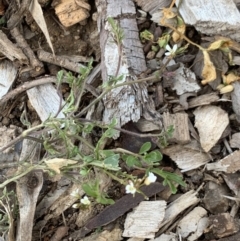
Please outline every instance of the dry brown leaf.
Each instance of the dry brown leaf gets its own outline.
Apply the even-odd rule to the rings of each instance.
[[[229,39],[230,40],[225,40],[219,39],[221,40],[218,40],[214,42],[208,47],[208,51],[216,50],[222,48],[227,48],[231,46],[232,45],[232,41]]]
[[[52,158],[54,159],[46,160],[44,161],[49,168],[53,170],[58,174],[60,174],[61,171],[59,170],[63,167],[65,167],[72,164],[76,164],[77,162],[78,161],[68,159],[56,158]]]
[[[234,87],[231,85],[227,85],[225,86],[220,89],[220,93],[223,94],[228,93],[232,91],[233,91]]]
[[[51,49],[53,54],[55,54],[54,49],[52,43],[50,39],[50,37],[45,20],[44,18],[42,9],[38,1],[39,0],[32,0],[30,6],[29,5],[29,10],[32,15],[32,16],[42,31]]]
[[[216,70],[213,64],[210,59],[210,57],[207,51],[203,51],[204,61],[204,66],[202,72],[202,77],[204,78],[201,82],[202,84],[206,84],[210,82],[215,80],[217,76],[216,75]]]

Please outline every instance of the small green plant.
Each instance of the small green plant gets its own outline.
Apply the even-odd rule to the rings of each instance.
[[[108,80],[102,87],[102,93],[86,107],[79,111],[79,107],[84,92],[86,79],[92,68],[92,60],[85,68],[81,68],[78,76],[75,76],[71,73],[60,71],[57,76],[58,81],[57,86],[59,90],[62,82],[68,83],[71,88],[70,93],[65,104],[60,106],[59,110],[63,110],[66,115],[64,119],[57,118],[57,113],[49,118],[39,125],[34,127],[29,128],[22,133],[21,138],[28,137],[30,133],[41,136],[39,142],[43,143],[46,158],[37,165],[33,166],[27,162],[23,164],[22,173],[18,173],[12,178],[1,184],[0,188],[6,186],[9,182],[14,181],[36,168],[47,172],[51,175],[59,174],[68,177],[71,171],[77,172],[81,175],[87,177],[91,175],[95,172],[102,172],[121,184],[125,185],[126,193],[131,193],[140,192],[140,186],[147,185],[157,180],[157,175],[163,178],[163,184],[169,186],[174,194],[177,190],[175,184],[185,185],[181,177],[176,174],[164,171],[159,167],[163,156],[159,150],[153,150],[150,142],[144,143],[140,149],[139,153],[134,153],[121,148],[108,148],[105,146],[106,140],[111,139],[117,132],[123,130],[117,127],[117,121],[113,118],[110,124],[106,125],[98,121],[90,120],[81,117],[93,105],[99,101],[110,91],[115,88],[128,84],[139,83],[144,80],[121,83],[123,76],[118,76],[118,69],[115,76],[109,76]],[[105,204],[112,204],[113,200],[101,189],[99,180],[96,179],[82,184],[83,189],[87,196],[83,198],[79,197],[80,202],[78,206],[88,204],[88,196],[94,198],[99,202]],[[111,27],[113,40],[118,46],[120,53],[122,46],[122,41],[124,37],[123,31],[113,19],[109,18],[108,21]],[[164,132],[152,135],[157,138],[162,147],[167,145],[167,141],[173,131],[173,127]],[[120,163],[124,162],[131,169],[138,169],[146,173],[141,179],[122,170]],[[88,142],[84,135],[91,135],[95,128],[102,129],[102,136],[94,143]],[[79,148],[79,143],[88,147],[89,153],[84,155]],[[149,35],[147,32],[143,37]],[[122,61],[120,57],[119,63]]]

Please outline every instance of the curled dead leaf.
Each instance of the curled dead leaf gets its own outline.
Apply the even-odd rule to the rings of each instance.
[[[163,11],[164,18],[169,19],[173,18],[177,16],[177,13],[172,10],[172,8],[163,8],[162,12]]]
[[[224,49],[228,48],[232,45],[232,41],[230,39],[226,40],[219,39],[221,40],[218,40],[214,42],[209,46],[207,50],[210,51],[219,49],[223,48]]]
[[[78,161],[68,159],[58,158],[54,158],[52,159],[46,160],[44,161],[49,168],[53,170],[58,174],[60,174],[61,171],[59,170],[63,167],[65,167],[69,165],[76,164],[77,162]]]
[[[207,51],[205,50],[203,51],[204,61],[204,66],[202,72],[202,77],[204,78],[201,82],[202,84],[206,84],[210,82],[215,80],[216,78],[216,70],[213,64],[210,59],[210,57]]]

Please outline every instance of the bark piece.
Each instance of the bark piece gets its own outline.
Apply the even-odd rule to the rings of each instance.
[[[186,113],[182,113],[170,114],[165,112],[163,115],[163,122],[165,130],[166,130],[171,126],[173,126],[174,130],[172,137],[168,140],[171,142],[175,142],[179,144],[185,144],[190,142],[191,141],[189,133],[188,120],[188,116]]]
[[[202,151],[197,142],[192,141],[190,144],[184,145],[175,145],[165,148],[162,150],[163,154],[170,156],[170,157],[177,165],[181,170],[183,172],[195,169],[205,164],[210,161],[210,159],[208,155]]]
[[[35,211],[36,205],[40,191],[42,187],[43,183],[43,175],[41,171],[32,171],[32,172],[21,178],[17,183],[17,194],[19,206],[20,219],[17,232],[16,241],[20,241],[24,240],[27,241],[31,241],[32,239],[32,234],[33,222]]]
[[[55,89],[52,84],[46,84],[44,85],[38,86],[28,90],[27,92],[29,100],[30,100],[31,104],[34,108],[38,114],[41,120],[41,121],[45,121],[50,115],[53,116],[57,114],[60,108],[60,103],[64,104],[64,100],[60,100],[59,94],[58,96],[56,89]],[[61,110],[57,116],[59,118],[64,118],[65,116]]]
[[[14,67],[13,63],[7,60],[4,60],[0,62],[0,99],[6,94],[11,87],[13,83],[16,78],[18,70]]]
[[[231,140],[230,141],[230,145],[232,148],[236,148],[240,149],[240,132],[233,134]]]
[[[166,202],[164,201],[144,201],[139,204],[139,206],[134,209],[134,211],[128,214],[124,224],[124,228],[123,237],[127,237],[148,238],[154,238],[155,234],[158,230],[159,226],[163,219],[165,214]]]
[[[198,92],[200,89],[200,87],[197,82],[195,74],[189,69],[185,67],[184,66],[181,62],[180,64],[180,67],[174,72],[174,76],[172,77],[173,85],[172,89],[176,91],[178,95],[181,95],[187,92]]]
[[[210,217],[209,219],[211,227],[211,229],[213,233],[216,238],[222,238],[238,232],[239,231],[239,227],[238,226],[237,221],[235,221],[233,217],[231,217],[229,213],[220,213],[222,214],[215,215]]]
[[[55,11],[56,14],[61,22],[65,27],[69,27],[79,22],[84,20],[90,16],[89,11],[91,8],[91,7],[87,2],[86,0],[59,0],[61,1],[56,0],[58,1],[53,1],[52,6],[54,7]]]
[[[99,15],[98,24],[100,31],[100,44],[102,52],[102,77],[104,82],[108,80],[109,76],[123,76],[122,82],[127,82],[135,79],[139,74],[147,69],[142,46],[139,40],[138,30],[136,20],[136,10],[132,0],[126,0],[122,1],[114,0],[110,1],[105,0],[101,1],[97,1],[97,7]],[[109,123],[114,116],[118,121],[118,126],[122,126],[130,121],[137,122],[142,114],[147,119],[153,119],[153,117],[159,121],[160,117],[156,112],[151,105],[153,102],[148,95],[146,82],[140,84],[128,85],[114,89],[105,96],[104,99],[105,108],[103,116],[103,121]],[[122,49],[119,53],[119,48],[113,39],[110,26],[106,19],[109,17],[115,18],[124,33],[124,36],[122,45]]]
[[[194,111],[195,119],[195,126],[197,127],[200,137],[200,142],[202,147],[204,151],[208,152],[217,142],[226,128],[228,126],[229,122],[228,114],[223,110],[219,107],[215,106],[207,106],[199,108],[198,109]]]
[[[66,236],[67,233],[69,229],[69,227],[65,226],[62,226],[58,227],[54,234],[49,241],[59,241],[63,240],[63,237]]]
[[[238,123],[240,123],[240,82],[238,81],[237,81],[233,83],[234,89],[231,94],[232,103],[232,107],[236,115],[236,120],[237,118]]]
[[[200,106],[207,105],[211,104],[213,102],[217,102],[219,100],[219,96],[218,93],[214,92],[211,93],[198,96],[189,100],[188,105],[188,109]],[[184,107],[182,106],[178,106],[173,109],[173,112],[176,112],[184,110]]]
[[[240,170],[240,164],[239,160],[240,156],[240,151],[238,150],[220,160],[220,161],[214,163],[210,163],[206,165],[208,171],[209,170],[220,171],[228,173],[234,173],[239,170]]]
[[[210,0],[200,0],[196,2],[195,0],[188,0],[184,1],[178,0],[176,2],[178,9],[186,24],[193,25],[196,29],[202,33],[209,35],[217,35],[215,34],[221,35],[232,38],[239,41],[240,40],[240,36],[239,32],[240,28],[240,14],[236,6],[232,0],[223,0],[219,1],[217,5],[216,5],[214,0],[208,1]]]
[[[224,180],[229,188],[229,189],[233,191],[237,198],[238,197],[239,199],[240,195],[239,185],[240,186],[239,172],[235,172],[237,173],[226,174],[222,175],[224,179]]]
[[[207,212],[204,208],[200,207],[196,207],[189,213],[185,216],[183,218],[179,223],[177,226],[177,233],[181,235],[182,238],[187,238],[188,241],[194,241],[198,239],[204,232],[204,230],[208,227],[209,221],[208,222]]]
[[[215,184],[217,183],[213,182],[209,181],[205,187],[205,194],[203,200],[204,203],[206,208],[207,209],[213,214],[217,214],[222,213],[227,211],[229,207],[229,200],[226,198],[222,197],[223,195],[227,195],[227,193],[226,186]]]

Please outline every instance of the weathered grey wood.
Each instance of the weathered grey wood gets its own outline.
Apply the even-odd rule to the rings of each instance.
[[[17,182],[17,186],[16,187],[19,206],[20,221],[18,227],[16,241],[20,241],[24,240],[27,241],[31,241],[32,239],[32,233],[33,221],[35,213],[36,205],[40,191],[42,187],[43,183],[43,173],[40,171],[32,171],[32,172],[23,177]]]
[[[165,215],[166,201],[162,200],[163,201],[144,201],[140,203],[138,207],[135,208],[132,212],[127,215],[124,226],[124,231],[122,235],[124,237],[128,237],[145,238],[149,239],[150,238],[154,238],[156,232],[158,231],[160,223],[161,223]]]
[[[16,60],[16,59],[20,61],[22,64],[26,64],[28,63],[28,59],[27,58],[23,53],[21,49],[17,48],[17,46],[11,42],[5,34],[0,30],[0,52],[6,56],[6,57],[12,61]]]
[[[146,64],[142,46],[139,40],[139,34],[136,22],[136,13],[135,6],[132,0],[125,0],[121,1],[115,0],[97,0],[97,7],[99,15],[98,21],[98,25],[100,32],[100,44],[102,52],[101,60],[102,66],[102,77],[104,82],[108,80],[109,76],[115,76],[118,68],[119,59],[119,55],[122,55],[119,69],[117,76],[123,75],[123,80],[120,82],[125,82],[133,80],[142,72],[146,70]],[[142,114],[145,118],[149,118],[156,114],[156,119],[159,118],[154,111],[151,105],[152,101],[148,96],[146,83],[132,85],[124,86],[113,90],[105,96],[104,100],[105,108],[103,115],[103,121],[109,123],[114,116],[118,121],[118,126],[121,126],[130,121],[137,122]],[[110,26],[106,19],[109,17],[114,17],[124,32],[122,51],[118,53],[118,46],[113,40]],[[149,112],[154,114],[149,114]]]
[[[166,131],[170,126],[173,126],[174,130],[173,135],[169,140],[175,142],[179,144],[185,144],[190,142],[191,141],[189,133],[188,120],[188,115],[185,113],[178,113],[174,114],[164,113],[163,116],[163,124]]]
[[[28,90],[27,92],[30,102],[38,114],[41,120],[41,121],[45,121],[51,114],[51,116],[55,116],[59,110],[60,102],[60,98],[58,95],[56,90],[52,84],[47,84],[39,86],[38,86]],[[56,116],[59,118],[64,118],[65,116],[61,110],[60,113]],[[64,104],[64,102],[62,99],[61,103]]]
[[[16,78],[18,70],[17,72],[17,70],[13,64],[13,63],[7,60],[4,60],[0,62],[0,99],[6,94],[11,87],[13,83]]]
[[[176,0],[176,5],[178,6],[180,14],[181,14],[186,24],[193,25],[196,29],[202,33],[210,35],[216,35],[216,34],[225,36],[240,41],[240,14],[233,0],[218,0],[217,2],[214,0]]]
[[[155,12],[162,8],[167,7],[171,4],[171,0],[160,0],[162,1],[156,0],[147,0],[149,1],[143,0],[134,0],[138,6],[140,6],[142,10],[146,11],[144,12],[148,12],[152,15]]]
[[[240,151],[238,150],[220,160],[220,161],[212,163],[206,164],[207,170],[211,170],[223,172],[230,173],[234,173],[240,170],[240,164],[239,160],[240,156]]]

